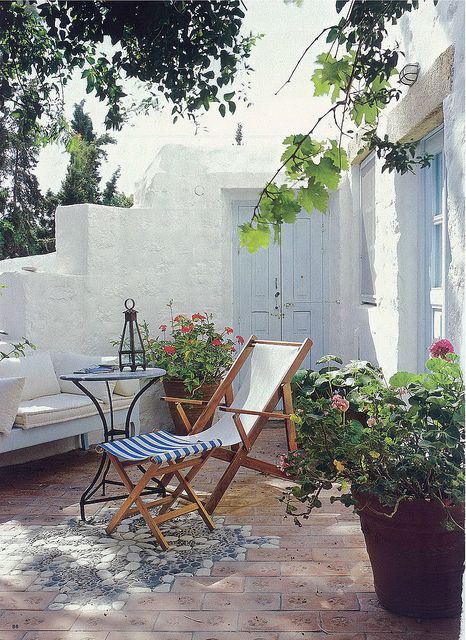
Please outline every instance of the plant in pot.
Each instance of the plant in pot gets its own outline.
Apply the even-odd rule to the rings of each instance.
[[[230,337],[235,331],[230,327],[226,327],[221,331],[215,327],[212,314],[195,313],[189,316],[180,314],[174,315],[171,301],[168,305],[170,312],[170,319],[167,324],[160,325],[161,335],[154,338],[150,336],[150,329],[146,321],[141,324],[141,332],[148,362],[153,365],[165,369],[167,373],[163,380],[164,389],[167,396],[179,398],[187,398],[207,401],[211,398],[223,376],[233,363],[236,348],[235,343]],[[186,430],[174,403],[168,403],[177,434],[185,434]],[[183,408],[192,425],[202,413],[204,406],[185,404]],[[241,345],[245,341],[238,335],[235,342]]]
[[[461,588],[464,561],[464,385],[459,360],[449,341],[441,340],[431,346],[431,357],[426,364],[426,373],[397,372],[387,383],[380,369],[365,362],[352,362],[340,368],[341,361],[332,355],[319,362],[325,365],[320,371],[299,372],[293,382],[295,412],[297,416],[298,450],[282,458],[281,466],[296,484],[288,489],[283,499],[298,524],[300,517],[307,518],[313,509],[321,506],[321,491],[338,489],[329,499],[354,507],[359,516],[374,576],[375,591],[382,606],[399,614],[422,618],[450,617],[459,614],[461,607]]]

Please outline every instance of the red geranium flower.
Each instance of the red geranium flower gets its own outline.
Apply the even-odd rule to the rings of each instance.
[[[206,319],[207,318],[203,315],[198,313],[196,313],[192,315],[192,321],[199,320],[201,321]]]
[[[163,324],[161,325],[160,325],[159,329],[163,331],[164,332],[166,331],[167,327],[167,325]]]
[[[434,341],[429,348],[430,353],[432,358],[443,358],[449,353],[454,353],[454,348],[451,342],[447,339],[439,339]]]
[[[166,353],[170,355],[174,355],[176,352],[176,348],[173,346],[167,345],[169,346],[164,346],[163,348]]]
[[[233,332],[233,328],[229,327],[225,327],[225,330],[227,334],[232,334]]]
[[[180,322],[186,317],[181,314],[178,315],[174,317],[174,322]]]
[[[194,326],[193,324],[191,324],[181,327],[181,331],[184,333],[189,333],[193,330]]]
[[[223,343],[222,342],[220,339],[214,339],[211,344],[214,346],[222,346]]]
[[[238,343],[238,344],[243,345],[245,341],[243,337],[241,335],[237,335],[236,338],[236,339]]]

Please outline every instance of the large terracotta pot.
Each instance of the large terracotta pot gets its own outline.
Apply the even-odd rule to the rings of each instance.
[[[185,388],[183,382],[179,380],[164,380],[163,384],[166,396],[181,398],[187,398],[191,396]],[[178,435],[186,435],[186,430],[179,413],[174,403],[168,403],[172,419],[175,426],[175,433]],[[196,405],[182,404],[183,408],[192,426],[202,413],[206,405]],[[196,399],[209,401],[219,385],[211,384],[204,384],[196,395]],[[212,422],[211,418],[205,426],[210,426]]]
[[[464,533],[460,528],[449,532],[441,524],[445,519],[445,511],[439,503],[419,499],[401,502],[395,516],[383,515],[391,511],[380,504],[375,497],[359,496],[357,507],[365,540],[373,571],[375,588],[379,601],[383,607],[398,614],[418,618],[435,618],[452,617],[460,614],[462,602],[462,577],[464,566]],[[452,516],[462,527],[464,522],[464,505],[452,509]]]

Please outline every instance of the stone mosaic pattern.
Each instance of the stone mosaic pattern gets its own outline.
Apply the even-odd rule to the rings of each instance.
[[[251,536],[251,525],[225,525],[223,517],[213,517],[217,528],[211,533],[197,514],[188,514],[161,527],[171,549],[163,551],[155,542],[144,520],[139,516],[124,521],[111,536],[105,535],[105,527],[115,510],[108,510],[86,524],[75,518],[54,526],[19,526],[11,531],[11,539],[0,539],[0,555],[7,552],[21,561],[10,573],[11,576],[36,576],[28,591],[59,591],[59,594],[48,608],[52,610],[94,608],[107,609],[110,601],[113,609],[121,609],[132,593],[169,592],[174,579],[179,576],[210,576],[214,561],[244,561],[249,548],[278,548],[278,539],[268,536]]]

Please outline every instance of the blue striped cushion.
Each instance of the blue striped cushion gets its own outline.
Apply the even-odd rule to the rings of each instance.
[[[156,463],[161,463],[186,457],[195,454],[201,453],[222,445],[222,441],[218,440],[190,442],[184,437],[175,435],[162,431],[144,434],[134,437],[124,438],[101,444],[100,447],[121,460],[132,461],[144,460],[151,457]]]

